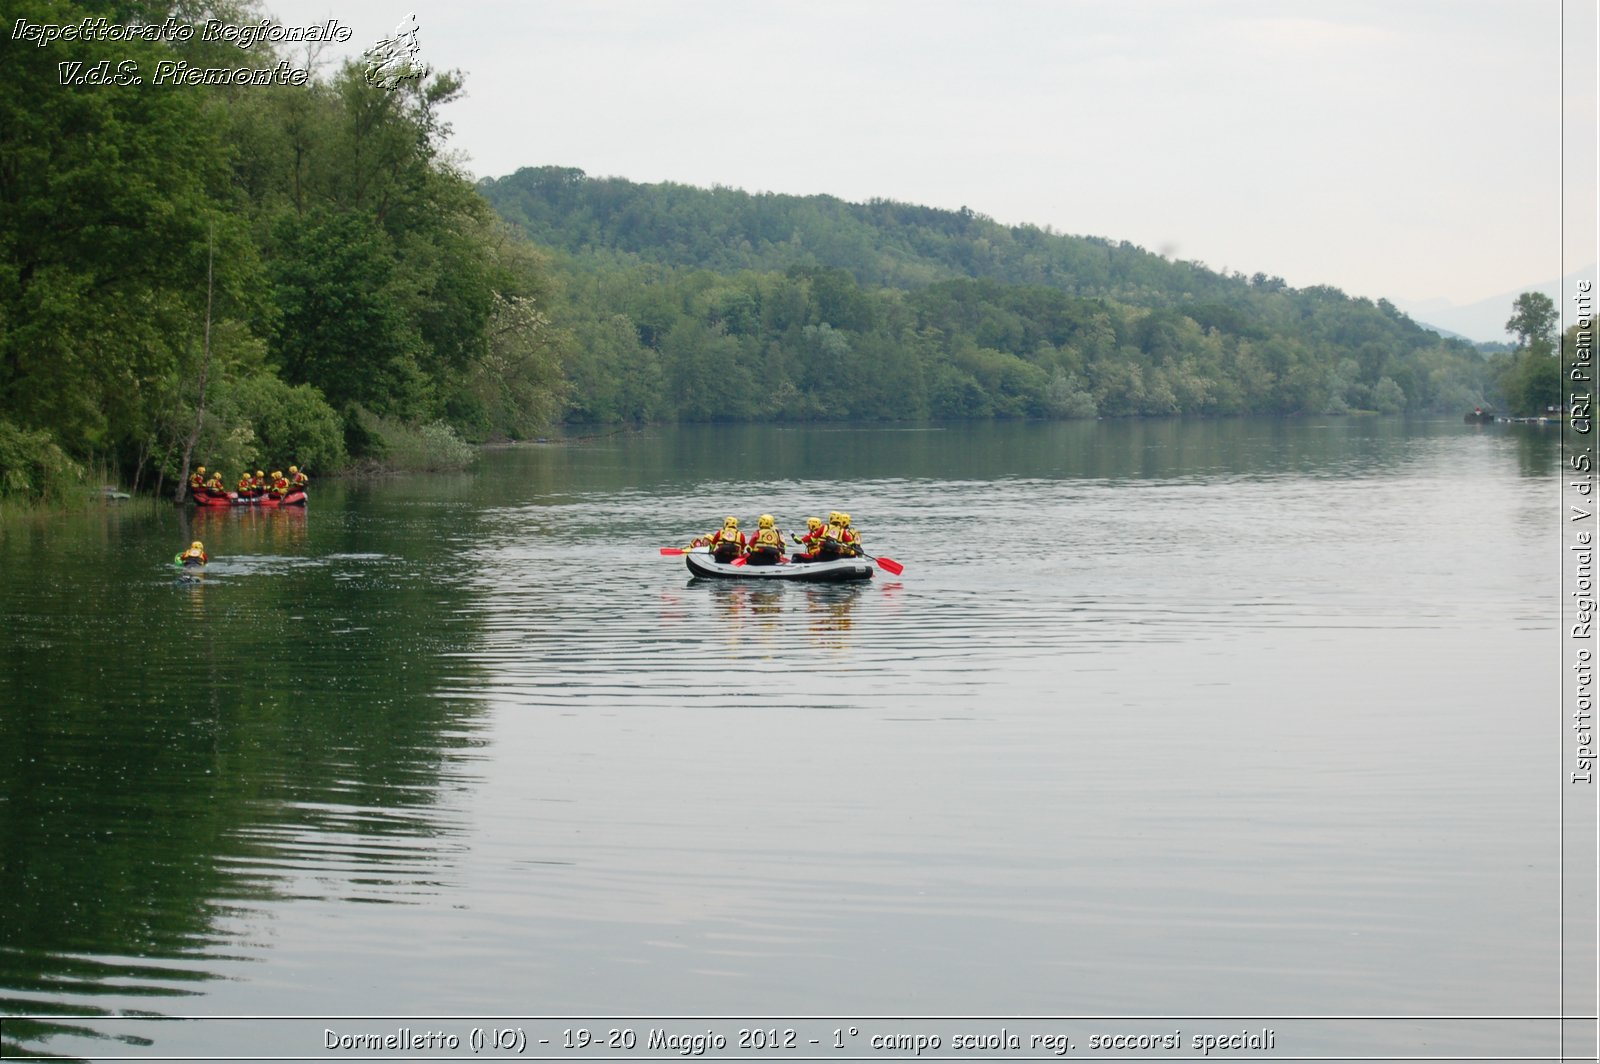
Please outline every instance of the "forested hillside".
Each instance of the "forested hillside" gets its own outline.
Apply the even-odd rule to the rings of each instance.
[[[722,419],[769,418],[1065,417],[1196,414],[1459,411],[1486,400],[1490,368],[1472,345],[1424,330],[1384,300],[1351,299],[1332,287],[1292,289],[1277,277],[1225,275],[1195,263],[1172,262],[1129,244],[998,224],[982,215],[882,201],[852,205],[827,196],[804,197],[589,178],[579,170],[544,166],[478,184],[495,209],[539,244],[560,250],[571,290],[565,310],[581,341],[572,350],[570,418]]]

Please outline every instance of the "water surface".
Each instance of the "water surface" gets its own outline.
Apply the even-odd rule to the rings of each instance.
[[[1558,997],[1558,457],[1555,436],[1494,426],[1338,419],[832,428],[714,427],[655,430],[489,452],[474,475],[318,483],[306,513],[190,512],[140,505],[0,527],[0,868],[0,1013],[78,1017],[5,1023],[5,1049],[83,1056],[317,1053],[307,1035],[275,1021],[132,1023],[128,1016],[781,1017],[1218,1017],[1219,1031],[1278,1025],[1277,1054],[1554,1053],[1549,1025],[1281,1019],[1291,1017],[1550,1016]],[[699,584],[657,548],[765,511],[791,527],[833,508],[851,511],[870,549],[906,566],[860,587]],[[1076,1057],[1092,1031],[1199,1030],[1200,1020],[1078,1022]],[[178,580],[171,554],[198,536],[215,559],[198,583]]]

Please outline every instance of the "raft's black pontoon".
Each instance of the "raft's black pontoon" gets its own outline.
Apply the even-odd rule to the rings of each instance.
[[[791,562],[775,565],[735,565],[718,562],[707,553],[686,553],[684,557],[689,570],[695,577],[748,580],[763,580],[826,583],[865,581],[873,578],[874,569],[870,561],[859,558],[812,562]]]

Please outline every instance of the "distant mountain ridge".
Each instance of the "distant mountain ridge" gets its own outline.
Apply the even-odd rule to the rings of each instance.
[[[1420,323],[1425,321],[1444,335],[1459,336],[1474,342],[1507,343],[1511,338],[1506,329],[1506,323],[1511,316],[1514,300],[1521,294],[1532,291],[1547,295],[1557,308],[1568,306],[1577,281],[1581,278],[1594,276],[1597,264],[1591,264],[1587,269],[1574,272],[1559,280],[1549,280],[1529,285],[1467,304],[1455,304],[1443,299],[1416,301],[1396,301],[1398,305]]]

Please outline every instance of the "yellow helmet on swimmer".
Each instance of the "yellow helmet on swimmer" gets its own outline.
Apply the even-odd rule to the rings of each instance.
[[[197,539],[191,545],[190,549],[196,551],[204,551],[203,543]]]

